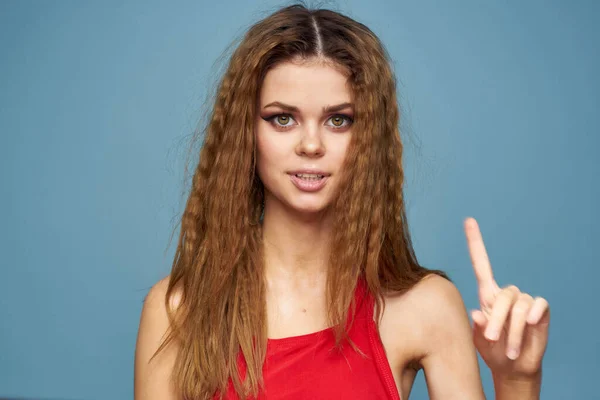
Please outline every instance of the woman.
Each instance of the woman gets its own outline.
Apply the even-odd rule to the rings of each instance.
[[[135,400],[228,398],[309,399],[408,399],[417,370],[424,370],[431,399],[484,399],[476,354],[477,350],[492,371],[497,399],[531,399],[539,397],[542,359],[547,343],[549,312],[547,301],[520,292],[516,286],[497,287],[475,219],[464,220],[467,240],[479,287],[481,309],[471,313],[475,325],[471,328],[460,294],[443,272],[419,266],[411,246],[403,196],[402,146],[399,136],[395,79],[383,45],[367,27],[338,13],[296,5],[282,9],[251,27],[234,53],[219,88],[183,217],[179,242],[171,274],[151,288],[142,311],[135,360]]]

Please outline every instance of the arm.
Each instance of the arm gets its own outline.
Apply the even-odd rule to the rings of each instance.
[[[417,285],[420,313],[422,317],[424,356],[421,360],[429,393],[431,399],[486,399],[482,388],[476,350],[473,340],[472,330],[461,295],[453,283],[436,275],[431,275]],[[521,379],[493,373],[496,400],[538,400],[541,388],[541,373],[532,379]]]
[[[177,349],[170,344],[150,362],[151,358],[161,343],[163,335],[169,327],[169,323],[164,302],[169,276],[155,284],[150,290],[144,301],[139,327],[135,352],[134,379],[134,400],[173,400],[178,399],[176,391],[170,383],[170,377],[175,361]]]
[[[548,301],[541,297],[534,298],[513,285],[500,288],[494,279],[492,269],[477,221],[471,217],[464,220],[464,226],[470,255],[479,289],[480,310],[473,310],[471,314],[473,321],[473,343],[492,373],[497,399],[519,399],[528,400],[539,399],[541,389],[542,361],[547,345],[550,314]]]
[[[494,376],[494,384],[496,396],[496,399],[509,399],[532,400],[539,400],[541,388],[541,372],[533,379],[522,380],[505,378],[500,376]]]
[[[472,341],[471,328],[461,295],[453,283],[437,275],[430,275],[414,287],[416,303],[412,306],[418,308],[421,319],[419,323],[422,327],[422,347],[424,356],[421,360],[430,399],[481,400],[485,398],[481,382],[476,350]]]

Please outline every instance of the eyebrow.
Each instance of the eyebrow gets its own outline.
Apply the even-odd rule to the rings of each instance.
[[[339,111],[348,108],[354,108],[354,104],[347,102],[336,105],[330,106],[326,106],[322,108],[323,113],[330,113]],[[290,105],[277,101],[270,103],[263,107],[264,109],[270,107],[278,107],[286,111],[291,112],[297,112],[300,110],[295,106]]]

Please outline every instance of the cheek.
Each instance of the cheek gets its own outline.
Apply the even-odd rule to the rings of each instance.
[[[339,141],[333,146],[330,152],[330,156],[334,159],[336,164],[340,167],[344,161],[349,147],[350,141],[350,135],[343,137],[344,140]]]
[[[269,174],[273,175],[273,172],[281,168],[281,160],[285,158],[281,154],[281,149],[273,142],[261,135],[257,135],[257,168],[259,176],[263,182],[269,179]]]

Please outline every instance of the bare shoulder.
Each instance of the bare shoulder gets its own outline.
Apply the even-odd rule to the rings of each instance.
[[[462,298],[456,286],[450,281],[436,274],[432,274],[427,276],[403,294],[392,294],[385,297],[385,309],[380,322],[380,332],[390,364],[403,396],[408,398],[417,370],[422,369],[425,375],[430,399],[484,399],[477,361],[476,351],[472,342],[471,328]]]
[[[403,358],[409,357],[413,363],[420,365],[421,359],[430,351],[429,344],[439,335],[443,333],[439,328],[449,323],[464,323],[466,316],[463,300],[456,286],[450,281],[436,274],[432,274],[425,277],[406,292],[401,294],[392,294],[385,297],[385,310],[382,317],[381,325],[382,335],[388,333],[390,343],[399,342],[398,346],[405,355]],[[406,347],[408,341],[410,349]],[[410,354],[406,354],[409,350]]]
[[[455,285],[450,281],[438,275],[432,275],[426,277],[405,293],[387,298],[385,315],[390,343],[396,354],[401,354],[400,360],[408,359],[424,371],[430,398],[459,399],[482,399],[483,395],[476,352],[472,340],[472,331],[462,297]]]
[[[452,282],[436,274],[432,274],[425,277],[405,294],[403,302],[407,304],[403,306],[412,308],[419,317],[419,321],[426,326],[437,325],[441,322],[447,322],[447,320],[455,318],[457,315],[465,313],[464,305],[461,294]]]
[[[168,346],[153,359],[152,358],[162,342],[169,328],[169,321],[165,302],[170,276],[167,276],[152,286],[145,298],[141,313],[135,352],[134,379],[134,394],[135,400],[169,399],[177,399],[175,391],[170,385],[170,378],[177,354],[177,350],[174,345]],[[170,302],[171,309],[175,310],[179,305],[181,294],[176,290]]]
[[[442,316],[447,314],[447,312],[462,312],[464,308],[464,304],[461,296],[455,285],[450,281],[436,274],[430,274],[425,277],[406,292],[401,294],[391,294],[385,297],[386,311],[389,307],[389,314],[396,316],[407,313],[412,319],[411,324],[417,322],[424,324],[434,323]]]
[[[162,311],[166,316],[165,299],[170,280],[170,275],[156,282],[150,289],[145,298],[143,311],[152,312]],[[171,311],[179,307],[181,299],[181,290],[176,289],[171,299],[170,304]]]

